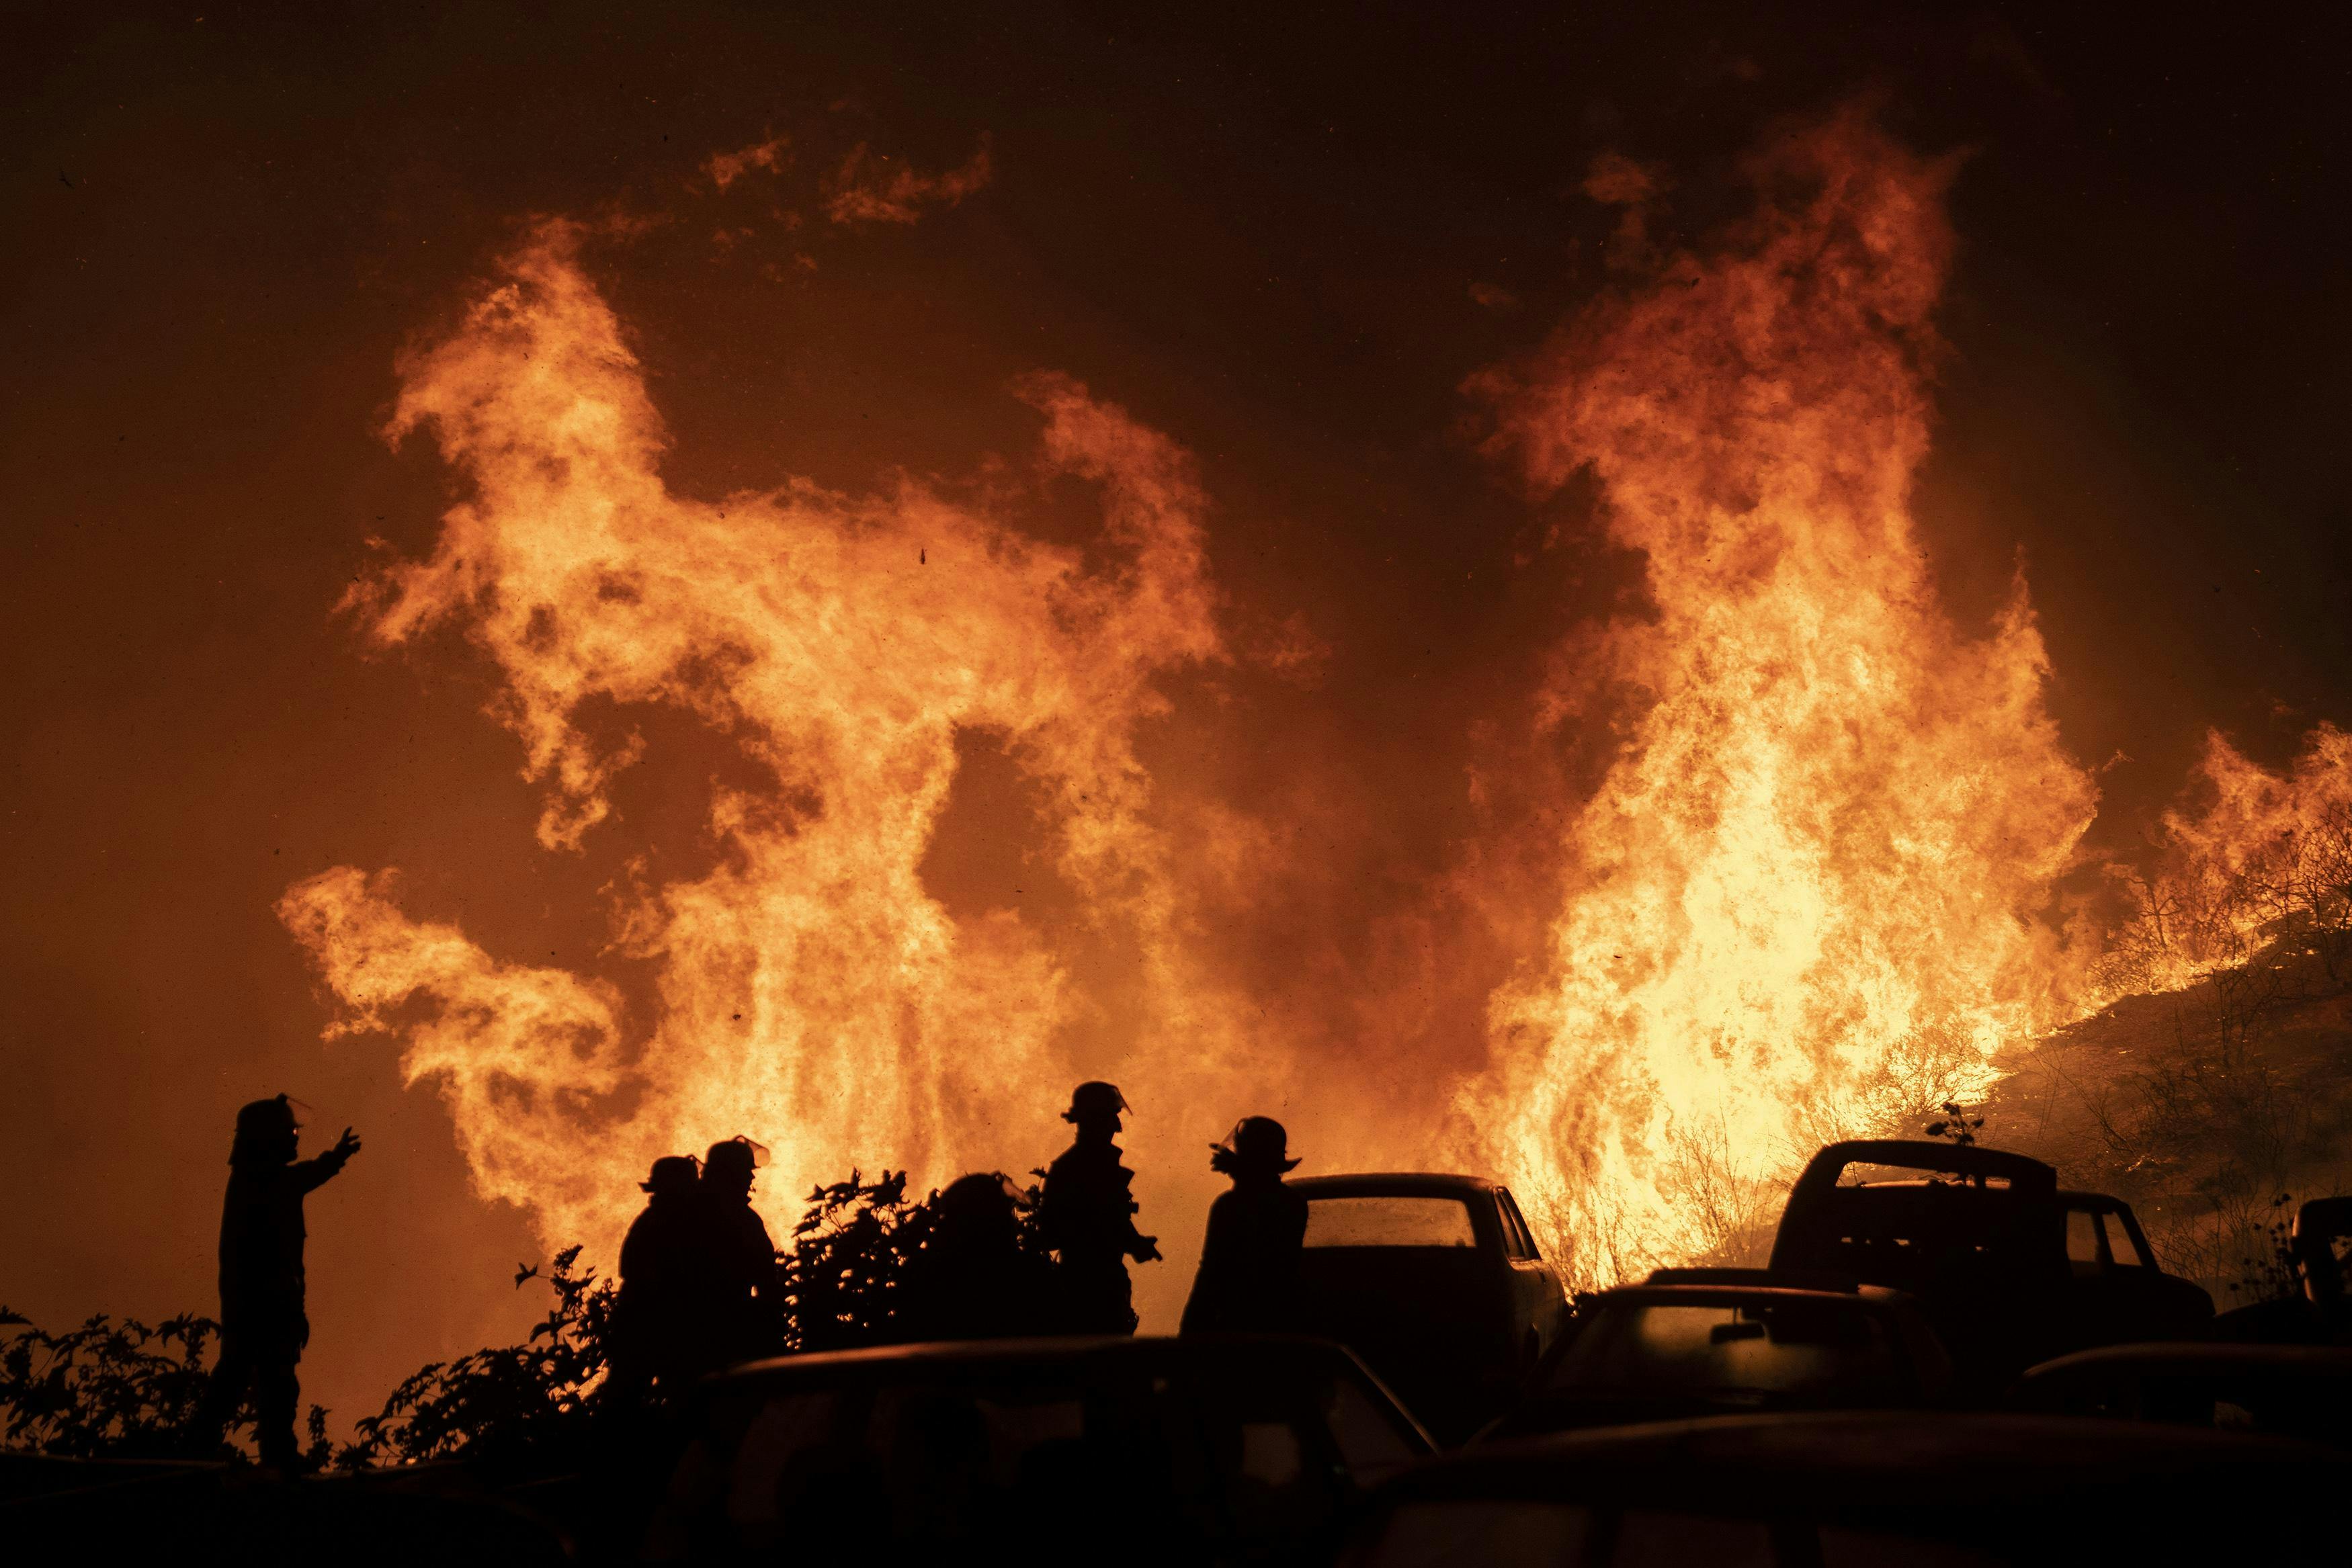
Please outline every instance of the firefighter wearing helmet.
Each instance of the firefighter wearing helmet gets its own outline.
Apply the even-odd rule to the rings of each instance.
[[[1076,1126],[1076,1140],[1048,1167],[1040,1199],[1039,1220],[1045,1241],[1057,1255],[1066,1327],[1078,1333],[1131,1334],[1137,1325],[1127,1264],[1159,1260],[1155,1238],[1139,1233],[1133,1219],[1139,1207],[1130,1192],[1133,1175],[1122,1163],[1122,1152],[1114,1142],[1128,1107],[1118,1088],[1105,1082],[1079,1084],[1063,1118]]]
[[[310,1333],[306,1313],[304,1197],[341,1171],[362,1145],[348,1127],[331,1148],[308,1161],[297,1161],[299,1124],[286,1094],[244,1105],[236,1117],[219,1242],[222,1349],[211,1382],[192,1425],[193,1440],[200,1447],[213,1447],[249,1396],[256,1417],[257,1445],[263,1464],[286,1470],[299,1465],[294,1420],[299,1394],[296,1369]]]

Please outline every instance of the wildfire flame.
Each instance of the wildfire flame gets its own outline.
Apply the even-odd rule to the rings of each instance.
[[[572,230],[538,230],[451,338],[406,362],[391,435],[427,429],[475,494],[447,513],[436,550],[366,582],[351,601],[379,645],[403,644],[438,622],[462,626],[506,683],[496,714],[524,743],[527,776],[546,787],[541,843],[569,849],[611,813],[608,786],[643,746],[600,742],[583,708],[595,699],[684,708],[764,768],[770,787],[719,790],[708,823],[723,853],[709,875],[618,896],[620,946],[658,963],[659,1015],[641,1041],[628,1038],[620,994],[606,981],[499,960],[453,927],[405,916],[389,876],[338,867],[292,887],[278,909],[346,1009],[338,1030],[401,1029],[406,1077],[440,1085],[481,1191],[532,1207],[550,1239],[617,1237],[649,1160],[741,1131],[774,1150],[778,1205],[864,1161],[939,1173],[1050,1149],[1072,1072],[1119,1058],[1123,1042],[1038,933],[1010,909],[955,919],[925,889],[918,872],[956,772],[960,734],[1000,734],[1046,805],[1061,874],[1097,921],[1124,926],[1139,956],[1129,1032],[1172,1031],[1183,1043],[1123,1063],[1139,1100],[1170,1106],[1229,1049],[1188,958],[1163,837],[1146,819],[1151,785],[1132,747],[1136,726],[1163,707],[1155,677],[1223,656],[1202,549],[1201,497],[1186,454],[1068,380],[1039,375],[1018,389],[1044,418],[1044,464],[1099,486],[1105,522],[1090,549],[1057,547],[914,484],[863,499],[801,482],[708,503],[674,494],[659,473],[667,438],[619,320],[581,269]]]
[[[1726,247],[1675,260],[1646,290],[1594,306],[1528,364],[1484,377],[1506,444],[1542,489],[1588,468],[1599,482],[1608,538],[1646,558],[1647,613],[1617,622],[1550,699],[1564,714],[1587,715],[1613,693],[1636,704],[1613,765],[1560,845],[1570,887],[1542,972],[1505,988],[1491,1006],[1495,1071],[1465,1090],[1463,1107],[1494,1160],[1588,1281],[1703,1255],[1733,1241],[1771,1185],[1826,1134],[1880,1129],[1919,1104],[1984,1083],[1992,1050],[2048,1020],[2060,967],[2043,906],[2095,810],[2092,780],[2066,755],[2042,700],[2047,663],[2021,582],[1987,637],[1961,635],[1940,607],[1909,508],[1912,478],[1928,446],[1934,307],[1952,248],[1942,202],[1949,167],[1914,157],[1852,113],[1776,143],[1753,164],[1761,209]]]
[[[2280,773],[2261,768],[2216,731],[2209,734],[2186,800],[2164,816],[2156,837],[2154,866],[2129,869],[2128,912],[2103,957],[2097,999],[2177,990],[2221,969],[2246,964],[2268,943],[2298,933],[2307,941],[2340,938],[2352,925],[2352,735],[2323,723],[2306,738],[2303,751]],[[2325,955],[2333,963],[2337,941],[2329,940]]]
[[[1181,449],[1065,378],[1034,376],[1017,389],[1044,420],[1041,467],[1097,486],[1103,525],[1085,548],[1046,542],[1019,517],[913,483],[859,497],[803,482],[701,502],[664,482],[666,434],[620,321],[583,270],[572,229],[535,231],[452,336],[404,362],[392,437],[425,431],[472,487],[427,557],[378,572],[348,602],[383,648],[457,626],[500,674],[496,707],[546,797],[540,841],[571,851],[613,815],[612,784],[645,750],[596,718],[611,706],[680,709],[755,764],[762,781],[715,790],[708,874],[614,893],[616,948],[656,967],[656,1016],[640,1021],[609,979],[501,960],[452,925],[411,917],[390,874],[341,866],[293,886],[278,907],[342,1006],[335,1030],[403,1033],[406,1077],[439,1085],[481,1191],[532,1208],[546,1237],[610,1247],[649,1160],[740,1131],[776,1151],[771,1205],[859,1165],[906,1166],[930,1180],[1042,1155],[1072,1080],[1112,1071],[1140,1104],[1203,1108],[1205,1134],[1304,1073],[1296,1043],[1251,1040],[1240,1020],[1286,1018],[1336,1038],[1432,1015],[1378,1004],[1415,982],[1366,974],[1322,1018],[1230,979],[1202,930],[1239,883],[1282,875],[1286,826],[1213,798],[1172,813],[1138,754],[1139,727],[1168,711],[1170,678],[1226,660],[1192,465]],[[1777,141],[1753,162],[1757,213],[1725,241],[1584,310],[1537,354],[1473,382],[1497,416],[1495,446],[1544,492],[1591,474],[1608,540],[1641,557],[1647,603],[1564,646],[1531,707],[1549,735],[1610,733],[1618,743],[1596,788],[1536,813],[1567,826],[1537,853],[1563,894],[1543,950],[1491,998],[1485,1068],[1421,1041],[1426,1071],[1399,1090],[1319,1075],[1321,1096],[1395,1094],[1393,1124],[1360,1108],[1323,1119],[1328,1165],[1457,1158],[1508,1179],[1579,1284],[1737,1248],[1794,1166],[1824,1138],[1882,1130],[1992,1081],[1994,1051],[2067,1019],[2098,990],[2053,912],[2097,797],[2043,706],[2048,664],[2021,581],[1982,634],[1962,632],[1941,604],[1909,503],[1929,436],[1934,309],[1949,264],[1946,162],[1914,156],[1853,111]],[[999,737],[1034,790],[1055,863],[1089,928],[1120,933],[1117,966],[1075,958],[1070,937],[1007,909],[954,915],[924,885],[923,866],[971,736]],[[2216,804],[2168,821],[2171,854],[2210,883],[2352,841],[2352,740],[2327,729],[2292,777],[2266,776],[2217,742],[2205,768]],[[1527,900],[1511,854],[1469,844],[1453,883],[1459,904]],[[1587,190],[1635,207],[1661,186],[1621,159]],[[1423,979],[1445,964],[1443,895],[1401,921],[1431,936]],[[2181,984],[2202,960],[2164,948],[2158,983]],[[1429,1129],[1426,1106],[1452,1094],[1451,1133]],[[1628,212],[1628,248],[1650,256],[1646,221]]]

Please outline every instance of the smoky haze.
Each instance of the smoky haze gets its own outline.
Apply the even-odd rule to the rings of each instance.
[[[454,629],[382,653],[338,602],[383,560],[425,557],[463,484],[425,440],[384,441],[404,355],[445,336],[534,220],[555,214],[602,227],[593,262],[674,439],[663,479],[700,503],[798,476],[865,496],[908,474],[979,502],[1032,483],[1038,416],[1007,390],[1019,375],[1056,369],[1192,455],[1229,662],[1172,674],[1138,753],[1173,800],[1243,800],[1285,833],[1276,885],[1253,885],[1228,976],[1291,1058],[1325,1062],[1324,1105],[1139,1106],[1164,1162],[1192,1160],[1244,1110],[1287,1115],[1313,1170],[1357,1103],[1410,1104],[1423,1058],[1477,1059],[1485,1000],[1532,949],[1558,895],[1449,893],[1486,821],[1467,780],[1566,634],[1625,601],[1639,564],[1601,544],[1578,486],[1541,498],[1476,451],[1477,415],[1457,390],[1625,278],[1621,209],[1581,193],[1604,152],[1667,172],[1648,245],[1696,239],[1746,203],[1734,159],[1781,115],[1816,115],[1874,81],[1891,133],[1925,150],[1963,149],[1933,442],[1915,507],[1954,622],[1988,625],[2023,555],[2055,677],[2047,700],[2070,752],[2104,774],[2095,842],[2128,846],[2218,725],[2272,763],[2315,720],[2351,710],[2344,518],[2331,455],[2352,327],[2334,282],[2343,143],[2318,59],[2268,37],[2170,38],[1994,13],[1945,28],[1691,10],[1633,22],[1195,17],[1110,36],[1083,17],[877,30],[733,12],[301,20],[211,7],[194,15],[44,19],[9,69],[22,111],[5,232],[7,795],[2,1300],[42,1321],[203,1308],[233,1108],[281,1087],[309,1103],[314,1142],[357,1124],[369,1151],[312,1208],[310,1396],[349,1419],[415,1364],[520,1331],[539,1304],[506,1281],[546,1250],[522,1212],[477,1197],[442,1100],[402,1086],[390,1041],[320,1038],[332,1009],[273,909],[289,886],[337,866],[400,867],[403,906],[510,960],[607,977],[643,1020],[651,968],[611,951],[610,888],[640,850],[656,883],[708,875],[719,853],[702,828],[714,788],[750,783],[739,753],[677,712],[588,716],[646,736],[646,761],[610,786],[619,834],[548,853],[516,737],[485,715],[499,675]],[[1037,828],[1036,784],[982,729],[969,732],[920,877],[960,920],[1018,901],[1047,921],[1075,907]],[[1096,518],[1075,479],[1022,511],[1038,538],[1082,549]],[[1189,1253],[1200,1214],[1171,1190],[1145,1222]],[[1580,736],[1549,761],[1589,788],[1607,737]],[[1147,1310],[1181,1288],[1180,1260],[1141,1270]],[[1332,996],[1392,1013],[1359,1031]]]

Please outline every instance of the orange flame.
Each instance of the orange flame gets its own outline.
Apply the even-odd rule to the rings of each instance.
[[[1585,468],[1600,482],[1608,537],[1645,557],[1649,613],[1616,623],[1573,687],[1549,694],[1563,713],[1630,691],[1640,705],[1613,765],[1560,845],[1570,888],[1543,969],[1493,999],[1494,1068],[1461,1102],[1495,1163],[1539,1214],[1580,1280],[1598,1281],[1734,1245],[1772,1186],[1824,1134],[1881,1128],[1916,1108],[1989,1082],[1990,1052],[2050,1017],[2056,941],[2040,915],[2095,808],[2093,782],[2065,754],[2042,703],[2046,657],[2020,583],[1987,637],[1963,637],[1942,612],[1908,507],[1912,478],[1928,446],[1930,321],[1951,246],[1942,203],[1949,168],[1909,155],[1853,113],[1778,142],[1754,167],[1761,210],[1726,249],[1676,259],[1647,292],[1596,305],[1528,364],[1480,381],[1535,484],[1554,489]]]
[[[571,850],[613,813],[609,786],[642,752],[583,718],[601,703],[683,709],[765,771],[762,784],[717,791],[708,829],[724,852],[708,875],[615,894],[620,949],[656,963],[657,1016],[640,1027],[607,980],[501,961],[454,927],[404,915],[390,875],[340,867],[290,888],[278,907],[343,1008],[335,1029],[403,1031],[406,1076],[440,1086],[481,1190],[533,1208],[547,1239],[610,1244],[651,1158],[743,1131],[777,1151],[772,1207],[858,1162],[938,1178],[1043,1155],[1073,1077],[1114,1072],[1139,1105],[1213,1109],[1208,1135],[1301,1072],[1284,1052],[1252,1055],[1240,1020],[1296,1014],[1302,1034],[1410,1030],[1360,1002],[1411,988],[1366,983],[1313,1012],[1232,983],[1202,930],[1242,885],[1279,875],[1286,828],[1218,800],[1163,800],[1136,748],[1171,675],[1226,658],[1202,547],[1202,498],[1185,453],[1064,378],[1034,377],[1019,389],[1044,418],[1043,465],[1099,487],[1103,530],[1087,549],[1045,543],[1010,518],[914,484],[860,498],[800,481],[708,503],[675,494],[660,473],[667,438],[623,329],[555,225],[531,235],[453,336],[404,364],[393,435],[425,429],[473,486],[428,558],[383,571],[352,599],[382,646],[458,625],[501,673],[497,707],[546,793],[541,843]],[[1963,635],[1940,606],[1908,504],[1928,437],[1932,313],[1947,268],[1946,165],[1912,157],[1853,113],[1780,141],[1756,164],[1759,213],[1721,249],[1671,260],[1653,287],[1595,305],[1527,363],[1476,382],[1539,489],[1592,474],[1610,539],[1644,558],[1648,606],[1567,649],[1534,706],[1545,724],[1617,735],[1614,760],[1549,854],[1567,892],[1540,961],[1491,998],[1486,1071],[1439,1060],[1401,1075],[1399,1132],[1366,1105],[1311,1110],[1332,1162],[1427,1159],[1426,1099],[1454,1086],[1458,1155],[1512,1182],[1580,1283],[1736,1247],[1787,1171],[1823,1137],[1879,1129],[1991,1081],[1993,1050],[2062,1019],[2075,967],[2047,914],[2096,800],[2043,707],[2047,664],[2021,580],[1986,635]],[[1000,734],[1040,800],[1057,867],[1092,927],[1122,932],[1119,977],[1011,910],[955,916],[919,874],[956,776],[959,736]],[[1445,896],[1527,905],[1507,856],[1473,843]],[[1174,1115],[1144,1125],[1147,1222],[1163,1150],[1195,1149]],[[1595,188],[1629,205],[1660,188],[1627,164]],[[1467,938],[1429,914],[1425,980]]]
[[[2249,962],[2263,945],[2299,927],[2305,936],[2341,934],[2352,920],[2352,735],[2323,723],[2306,739],[2303,752],[2282,772],[2270,772],[2247,758],[2218,732],[2210,733],[2189,792],[2197,804],[2176,807],[2161,820],[2154,867],[2129,888],[2130,913],[2104,954],[2099,999],[2180,989],[2218,970]]]
[[[1120,1034],[1075,994],[1061,957],[1013,911],[956,920],[925,889],[918,872],[956,770],[959,733],[999,732],[1045,803],[1060,872],[1096,921],[1123,925],[1141,956],[1132,1033],[1180,1032],[1184,1044],[1124,1063],[1139,1103],[1171,1105],[1231,1054],[1211,988],[1188,967],[1166,845],[1146,817],[1151,787],[1131,745],[1137,724],[1163,707],[1154,678],[1223,656],[1202,549],[1201,498],[1187,455],[1066,379],[1039,375],[1018,389],[1044,417],[1044,464],[1099,486],[1106,523],[1090,549],[1055,547],[909,482],[889,496],[855,498],[802,481],[709,504],[674,494],[659,473],[667,439],[619,321],[579,267],[569,229],[536,232],[451,338],[406,362],[391,435],[427,429],[475,494],[449,511],[431,558],[392,567],[353,596],[374,641],[390,647],[443,622],[462,626],[504,676],[496,715],[524,742],[527,775],[548,792],[538,835],[549,849],[575,847],[611,813],[608,786],[643,744],[600,745],[581,716],[592,699],[684,708],[766,769],[773,788],[719,790],[708,826],[725,852],[709,875],[619,897],[624,949],[658,960],[659,1015],[641,1044],[625,1038],[621,997],[607,982],[498,960],[453,927],[404,915],[389,877],[339,867],[290,888],[278,908],[345,1009],[338,1030],[402,1028],[406,1077],[439,1084],[481,1191],[532,1207],[550,1240],[615,1238],[649,1160],[741,1131],[775,1151],[775,1206],[859,1162],[939,1175],[1051,1151],[1072,1072],[1119,1065]]]

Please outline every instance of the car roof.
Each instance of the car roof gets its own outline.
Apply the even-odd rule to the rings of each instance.
[[[1191,1335],[1181,1336],[1066,1336],[921,1343],[788,1354],[748,1363],[713,1375],[712,1384],[785,1382],[890,1368],[966,1369],[1055,1363],[1098,1364],[1107,1360],[1159,1365],[1205,1361],[1255,1353],[1307,1354],[1350,1358],[1345,1348],[1330,1341],[1298,1335]]]
[[[2029,1156],[2007,1151],[1923,1140],[1878,1139],[1841,1142],[1826,1145],[1812,1157],[1800,1179],[1801,1185],[1818,1185],[1825,1178],[1817,1172],[1831,1174],[1854,1163],[1975,1176],[2007,1177],[2015,1186],[2054,1192],[2057,1176],[2054,1167]]]
[[[2205,1375],[2251,1373],[2352,1379],[2352,1347],[2188,1342],[2156,1342],[2105,1346],[2066,1354],[2034,1365],[2021,1375],[2025,1381],[2045,1381],[2113,1371]]]
[[[2264,1489],[2352,1483],[2352,1458],[2289,1439],[2254,1434],[2065,1416],[1963,1412],[1853,1411],[1718,1416],[1501,1440],[1436,1459],[1384,1485],[1382,1491],[1398,1500],[1452,1497],[1659,1506],[1696,1512],[1803,1511],[1829,1518],[1885,1510],[1994,1506],[2050,1499],[2101,1485],[2163,1486],[2172,1477],[2207,1488],[2229,1474]]]
[[[1615,1287],[1595,1293],[1589,1305],[1604,1306],[1618,1303],[1639,1304],[1732,1305],[1751,1302],[1761,1304],[1814,1302],[1890,1310],[1896,1292],[1879,1292],[1866,1296],[1858,1290],[1827,1290],[1782,1285],[1700,1282],[1670,1282]]]
[[[1793,1269],[1774,1270],[1744,1266],[1670,1266],[1655,1269],[1640,1283],[1649,1285],[1712,1285],[1780,1287],[1853,1295],[1866,1288],[1852,1278],[1829,1270]]]
[[[2127,1209],[2129,1206],[2122,1199],[2114,1196],[2079,1189],[2060,1189],[2055,1196],[2065,1207],[2103,1212],[2116,1212]]]
[[[1360,1173],[1289,1178],[1284,1184],[1308,1198],[1362,1196],[1417,1196],[1466,1197],[1496,1191],[1499,1184],[1486,1178],[1465,1175],[1432,1173]]]

